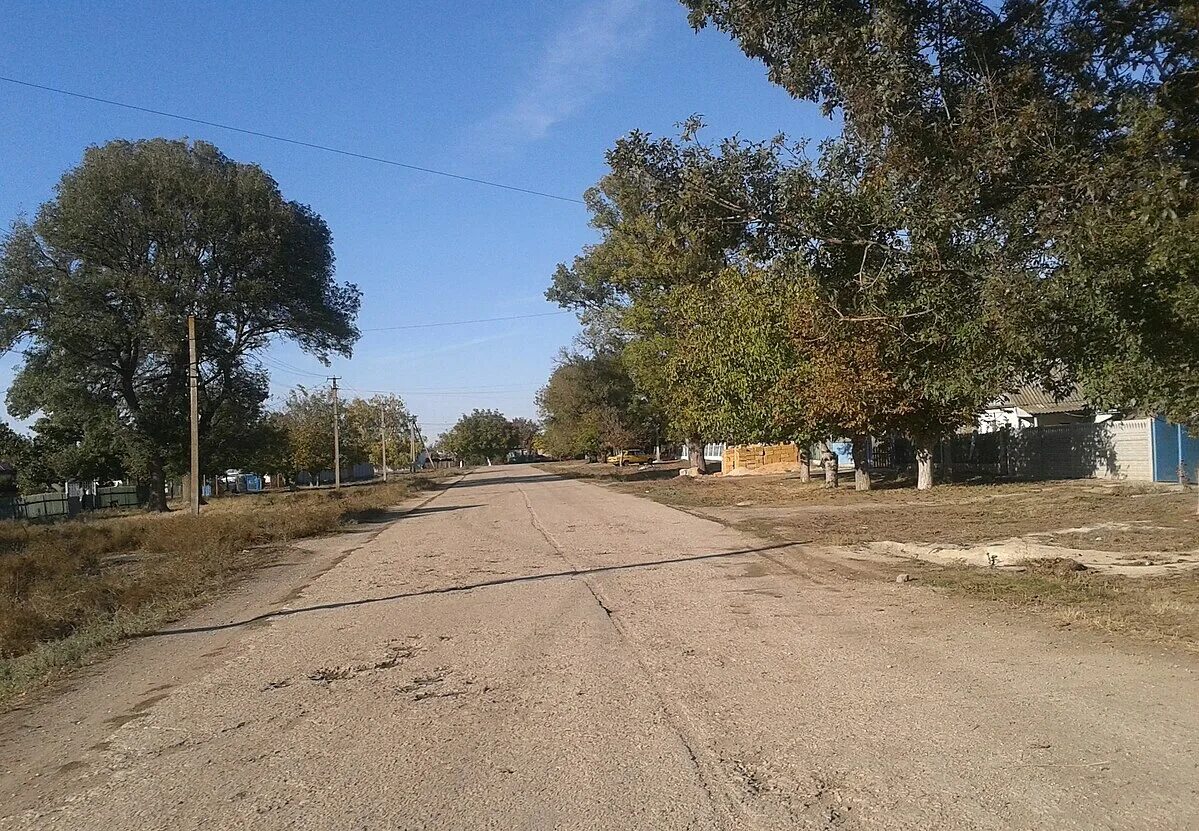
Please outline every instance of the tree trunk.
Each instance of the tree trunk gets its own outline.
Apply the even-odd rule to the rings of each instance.
[[[927,440],[920,440],[917,445],[916,459],[917,463],[917,490],[924,490],[931,489],[934,483],[933,476],[933,457],[935,446],[935,442]]]
[[[165,492],[164,460],[159,454],[151,458],[149,465],[149,486],[150,490],[147,505],[147,509],[151,511],[164,512],[168,510]]]
[[[867,491],[871,489],[871,475],[869,457],[870,436],[862,434],[855,434],[852,441],[852,449],[855,471],[855,489],[859,491]]]
[[[811,479],[810,460],[810,454],[806,448],[801,447],[798,452],[800,471],[799,469],[801,483],[809,483]]]
[[[951,481],[953,477],[954,456],[953,445],[953,439],[952,435],[942,440],[942,457],[943,477],[945,481]]]
[[[698,439],[693,439],[688,442],[689,459],[692,475],[706,475],[708,472],[707,462],[704,453],[704,443]]]
[[[824,470],[825,488],[837,488],[839,483],[838,479],[839,473],[839,460],[836,453],[833,452],[826,442],[821,442],[821,465]]]

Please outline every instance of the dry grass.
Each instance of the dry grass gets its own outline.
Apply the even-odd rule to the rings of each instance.
[[[86,518],[53,524],[0,522],[0,700],[57,668],[76,664],[94,649],[159,624],[197,606],[218,589],[271,559],[273,549],[289,541],[333,531],[347,523],[377,518],[417,489],[429,487],[432,479],[419,477],[404,482],[330,490],[248,496],[217,500],[197,518],[182,512]]]
[[[928,566],[920,571],[922,582],[957,594],[1045,614],[1061,628],[1078,625],[1101,632],[1133,637],[1142,641],[1169,644],[1188,652],[1199,653],[1199,573],[1193,571],[1166,576],[1131,578],[1049,568],[1042,570],[1035,567],[1023,572],[984,569],[966,566]]]
[[[698,509],[759,532],[782,533],[795,542],[846,544],[886,540],[907,543],[971,544],[1032,535],[1045,535],[1043,542],[1071,547],[1113,551],[1181,551],[1199,548],[1199,517],[1195,513],[1195,495],[1133,485],[1089,481],[988,484],[947,484],[922,493],[911,487],[885,487],[865,492],[854,491],[852,486],[826,491],[818,482],[804,483],[793,477],[771,476],[697,478],[685,477],[634,484],[618,483],[611,486],[677,507]],[[1073,530],[1103,526],[1093,531]]]
[[[689,463],[682,461],[670,461],[647,466],[628,466],[620,467],[604,463],[589,463],[581,461],[565,461],[541,463],[537,464],[537,468],[566,478],[589,479],[614,482],[657,480],[677,478],[679,470],[687,467]]]
[[[679,477],[640,481],[609,475],[600,464],[565,471],[570,475],[598,477],[612,488],[698,513],[767,538],[796,543],[843,545],[885,541],[966,545],[1023,537],[1065,548],[1111,551],[1134,556],[1139,552],[1178,552],[1199,549],[1199,518],[1195,514],[1196,494],[1138,485],[1090,481],[940,485],[926,493],[891,481],[870,492],[856,492],[851,486],[825,491],[819,482],[801,483],[797,476]],[[1046,615],[1055,625],[1084,627],[1199,652],[1199,571],[1131,578],[1079,570],[1073,562],[1054,558],[1023,563],[1023,571],[901,561],[905,570],[917,569],[923,583],[959,595]]]

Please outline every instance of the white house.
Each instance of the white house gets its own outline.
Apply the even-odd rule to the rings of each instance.
[[[1007,427],[1013,430],[1019,430],[1026,427],[1040,427],[1082,423],[1100,423],[1121,418],[1120,413],[1113,411],[1096,411],[1075,388],[1062,399],[1057,399],[1053,394],[1034,384],[1029,384],[1012,393],[1006,394],[994,402],[979,415],[978,432],[983,433],[993,432]]]

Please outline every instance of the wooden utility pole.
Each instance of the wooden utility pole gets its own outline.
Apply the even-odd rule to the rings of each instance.
[[[195,315],[188,315],[189,368],[190,424],[190,455],[189,494],[190,510],[193,515],[198,516],[200,504],[199,441],[198,363],[195,322]]]
[[[410,437],[410,472],[416,472],[416,436],[415,421],[410,419],[409,425]]]
[[[388,478],[387,457],[386,432],[385,419],[385,404],[381,401],[380,408],[381,451],[383,474],[383,481],[387,482]]]
[[[334,485],[335,489],[339,489],[341,485],[340,472],[339,425],[338,402],[338,389],[337,385],[338,377],[335,376],[330,378],[332,383],[331,392],[333,411],[334,460],[333,464],[334,470]]]

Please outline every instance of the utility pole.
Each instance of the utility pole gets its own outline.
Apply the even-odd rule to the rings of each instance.
[[[382,457],[383,477],[384,482],[388,482],[387,454],[385,416],[385,403],[381,401],[380,408],[381,452]]]
[[[409,423],[410,439],[410,472],[416,472],[416,428],[414,419],[410,419]]]
[[[337,376],[330,377],[332,383],[331,392],[333,411],[334,460],[333,464],[334,470],[334,488],[339,490],[341,485],[340,474],[339,423],[338,404],[338,392],[337,381],[339,380]]]
[[[190,512],[195,516],[199,515],[200,498],[199,447],[198,361],[195,322],[195,315],[188,315],[188,322],[190,419],[190,458],[189,491]]]

